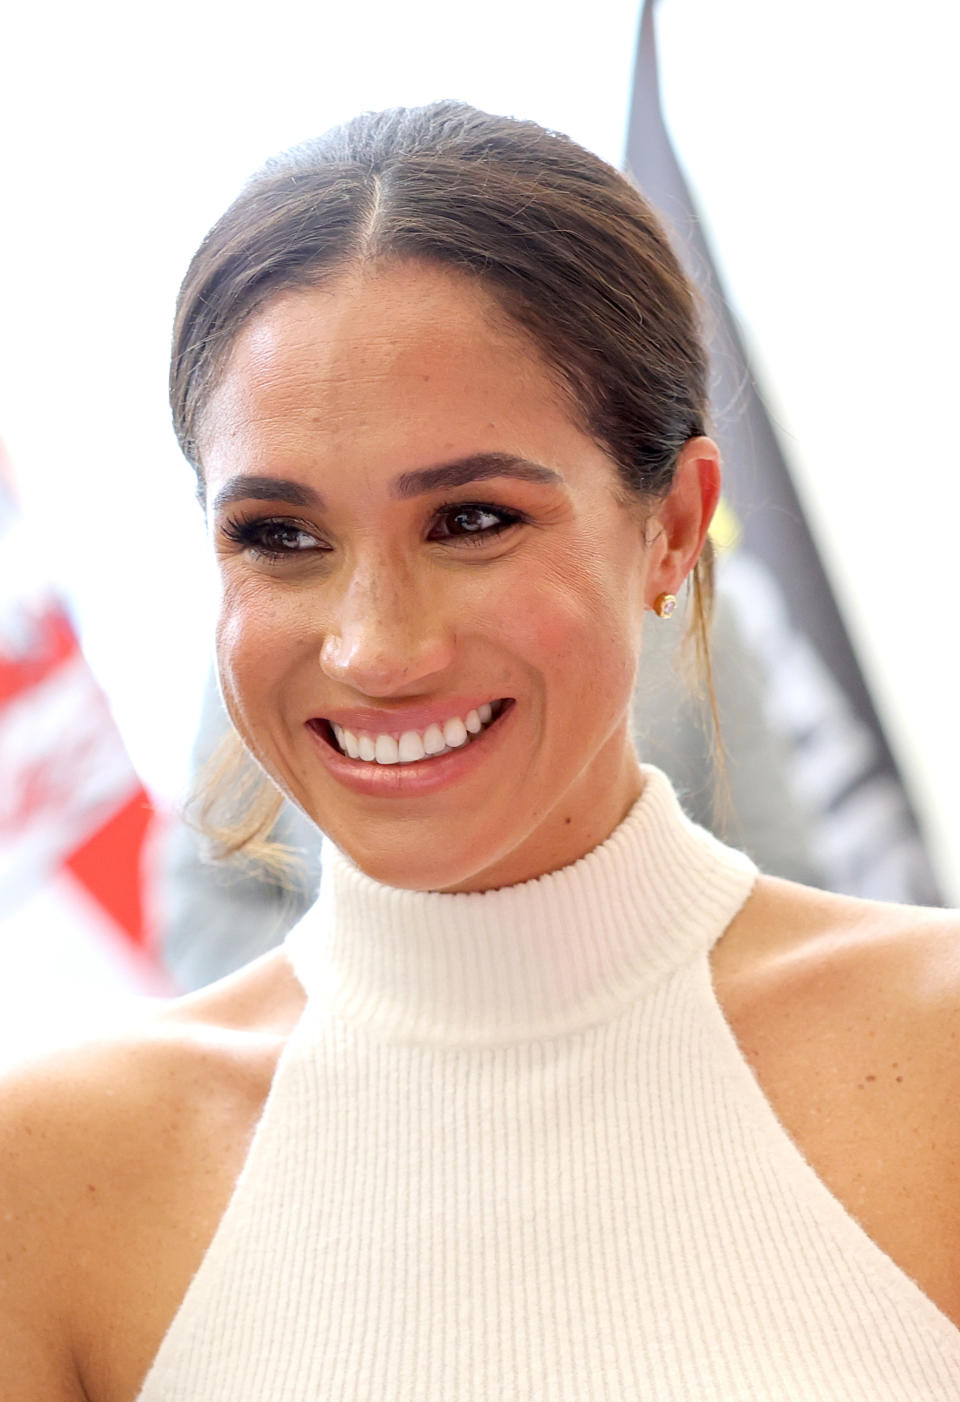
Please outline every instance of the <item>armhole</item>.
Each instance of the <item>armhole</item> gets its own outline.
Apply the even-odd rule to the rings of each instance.
[[[278,1060],[262,1110],[252,1135],[249,1148],[224,1211],[206,1251],[179,1304],[136,1396],[135,1402],[169,1402],[178,1393],[171,1391],[179,1366],[178,1360],[190,1349],[192,1328],[202,1321],[216,1295],[224,1266],[229,1257],[236,1226],[245,1216],[247,1195],[253,1190],[273,1120],[283,1117],[291,1091],[296,1095],[297,1068],[305,1061],[305,1042],[309,1045],[308,1031],[310,1007],[306,1005],[294,1026]]]
[[[910,1318],[917,1330],[947,1354],[960,1362],[960,1330],[920,1287],[875,1241],[821,1179],[780,1121],[738,1043],[716,993],[709,956],[698,962],[698,978],[703,981],[699,992],[712,1023],[707,1029],[722,1065],[724,1076],[750,1127],[776,1160],[783,1182],[795,1200],[804,1206],[826,1229],[848,1260],[855,1263],[865,1280],[882,1292],[900,1318]]]

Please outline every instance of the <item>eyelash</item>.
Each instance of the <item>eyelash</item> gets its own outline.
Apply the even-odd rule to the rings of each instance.
[[[456,540],[471,546],[479,546],[519,524],[527,524],[530,520],[524,513],[485,502],[455,502],[442,505],[435,514],[434,520],[437,521],[468,512],[480,512],[499,518],[497,525],[474,532],[464,532],[458,536],[450,535],[439,537],[444,540]]]
[[[230,517],[222,524],[221,531],[224,537],[241,548],[252,550],[255,556],[274,563],[312,552],[293,549],[272,550],[264,547],[264,537],[270,529],[280,532],[300,532],[314,536],[314,529],[307,524],[281,517],[260,517],[249,519]],[[458,535],[450,534],[428,538],[463,543],[472,547],[479,547],[518,524],[527,523],[529,519],[521,512],[484,502],[455,502],[440,506],[433,517],[435,522],[467,512],[481,512],[500,518],[496,525],[474,532],[465,531]]]
[[[284,518],[272,517],[260,517],[248,519],[230,516],[221,527],[222,535],[228,540],[245,550],[250,549],[256,557],[275,562],[291,558],[296,555],[310,552],[293,550],[272,550],[265,547],[263,541],[268,530],[314,535],[312,529],[305,524]]]

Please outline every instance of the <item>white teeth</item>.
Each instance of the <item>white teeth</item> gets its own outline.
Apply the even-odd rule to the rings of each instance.
[[[392,736],[381,734],[376,737],[375,746],[375,760],[381,764],[393,764],[399,762],[399,749],[397,741]]]
[[[388,734],[373,735],[367,732],[356,733],[337,723],[331,722],[331,728],[339,746],[350,758],[383,764],[414,763],[428,757],[440,755],[465,745],[471,737],[480,733],[500,712],[502,706],[489,703],[483,703],[468,712],[464,718],[453,716],[443,724],[432,723],[422,732],[407,730],[397,739]]]
[[[446,743],[442,729],[436,724],[431,724],[424,733],[423,740],[424,750],[427,755],[435,755],[446,749]]]
[[[463,721],[458,717],[454,717],[445,722],[443,729],[446,745],[454,749],[466,743],[467,737],[467,731]]]
[[[400,762],[413,762],[425,757],[425,745],[419,734],[415,731],[408,731],[401,735],[398,747],[398,757]]]

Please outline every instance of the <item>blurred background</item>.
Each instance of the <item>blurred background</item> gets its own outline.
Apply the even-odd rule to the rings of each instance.
[[[165,954],[156,894],[158,857],[187,784],[209,667],[216,589],[189,470],[177,452],[166,404],[166,360],[176,288],[196,245],[251,171],[269,154],[364,109],[452,96],[558,128],[618,166],[627,163],[688,245],[709,296],[723,288],[717,410],[733,485],[719,529],[742,639],[764,658],[763,715],[787,745],[789,776],[825,883],[887,898],[960,902],[960,745],[955,684],[958,446],[955,426],[958,290],[955,220],[958,10],[937,0],[918,0],[909,8],[860,0],[658,0],[643,51],[639,0],[604,0],[587,8],[490,0],[481,8],[434,3],[243,6],[196,0],[142,8],[95,0],[84,6],[21,7],[7,22],[0,114],[4,136],[4,195],[0,236],[0,638],[0,1058],[115,1016],[191,981]],[[826,818],[843,804],[848,860]],[[654,36],[659,53],[659,92],[648,65]],[[803,761],[819,724],[816,773]],[[780,575],[770,562],[797,546]]]

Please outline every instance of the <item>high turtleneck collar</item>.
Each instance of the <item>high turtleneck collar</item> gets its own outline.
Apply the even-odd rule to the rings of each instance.
[[[621,1012],[653,982],[711,947],[747,898],[757,871],[747,856],[726,847],[685,816],[666,776],[651,766],[643,766],[644,790],[625,819],[601,845],[569,866],[514,886],[478,893],[421,892],[385,886],[367,876],[328,840],[323,841],[321,890],[317,902],[286,938],[288,954],[311,1004],[387,1040],[466,1046],[487,1045],[555,1036],[607,1020]]]

